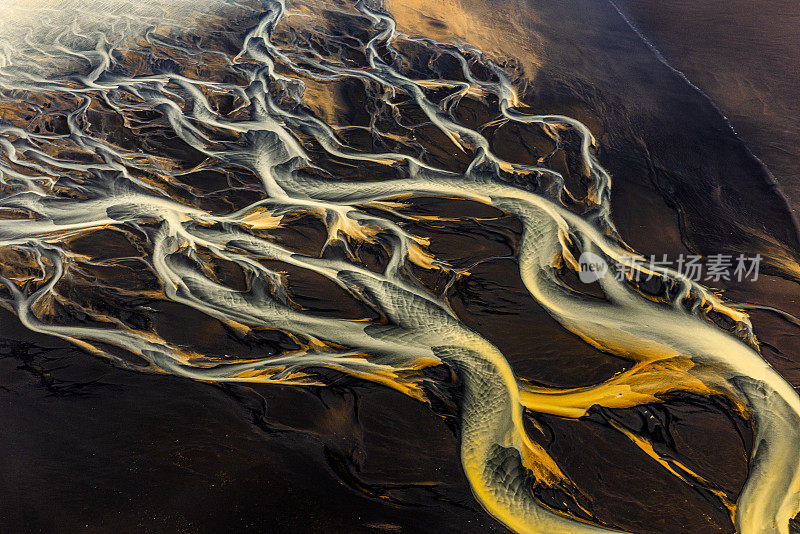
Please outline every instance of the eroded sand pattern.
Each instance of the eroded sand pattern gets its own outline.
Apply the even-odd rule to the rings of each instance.
[[[485,38],[467,44],[471,18],[457,14],[453,31],[425,38],[398,33],[392,7],[365,2],[265,2],[150,3],[132,8],[73,2],[62,10],[33,5],[9,11],[0,58],[0,242],[2,302],[30,330],[59,337],[129,370],[176,375],[201,381],[326,386],[343,374],[376,383],[435,406],[449,406],[458,421],[461,463],[475,497],[490,515],[516,533],[620,532],[613,520],[597,518],[583,493],[530,431],[525,411],[580,419],[596,408],[619,409],[660,402],[675,391],[727,399],[729,411],[751,422],[754,434],[746,481],[737,496],[662,452],[648,438],[619,425],[614,427],[670,475],[707,493],[740,533],[786,533],[800,506],[800,399],[792,386],[763,359],[747,313],[668,267],[652,269],[622,241],[611,217],[612,179],[597,160],[598,142],[584,123],[565,115],[542,114],[525,99],[539,59],[497,56],[501,41]],[[551,318],[593,347],[631,363],[603,381],[579,387],[551,387],[519,377],[499,348],[463,321],[452,307],[449,290],[483,261],[469,261],[456,236],[503,217],[516,229],[505,255],[516,259],[523,286]],[[624,276],[605,276],[590,286],[577,280],[578,258],[585,251],[627,267]],[[221,322],[235,341],[216,349],[172,341],[168,330],[189,330],[201,340],[211,320]],[[773,268],[793,276],[798,269],[790,247],[764,233],[759,246]],[[207,318],[158,328],[158,303],[180,303]],[[280,340],[248,351],[256,339]],[[521,139],[523,148],[509,150],[510,138]]]

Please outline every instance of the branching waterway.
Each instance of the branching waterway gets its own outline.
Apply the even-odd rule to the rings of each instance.
[[[609,210],[612,179],[596,160],[597,141],[582,123],[567,116],[539,114],[519,96],[520,66],[468,46],[401,35],[385,6],[365,2],[265,2],[155,3],[111,10],[101,3],[68,3],[67,8],[10,8],[0,51],[0,276],[3,303],[31,330],[59,337],[128,369],[213,382],[252,382],[324,386],[341,373],[389,387],[425,403],[452,405],[458,420],[461,462],[474,495],[488,513],[515,532],[615,532],[592,515],[576,486],[525,427],[524,410],[579,419],[592,407],[626,408],[660,401],[664,393],[678,391],[727,397],[733,410],[752,422],[755,435],[746,484],[734,502],[707,479],[659,454],[650,441],[619,427],[641,450],[686,483],[706,488],[728,509],[738,533],[786,532],[800,505],[800,400],[792,387],[762,359],[748,316],[694,281],[668,268],[652,268],[620,240]],[[448,288],[473,268],[442,229],[457,231],[505,216],[519,226],[511,251],[526,289],[553,319],[594,347],[633,362],[626,370],[598,384],[577,388],[551,388],[519,379],[499,349],[461,321],[448,300]],[[174,341],[154,324],[159,303],[179,303],[223,324],[246,350],[210,350]],[[606,260],[612,271],[589,287],[575,276],[584,251]],[[527,139],[527,151],[509,155],[502,145],[509,131]],[[204,336],[204,322],[193,318],[167,327]],[[555,489],[564,501],[560,508],[539,498],[541,488]]]

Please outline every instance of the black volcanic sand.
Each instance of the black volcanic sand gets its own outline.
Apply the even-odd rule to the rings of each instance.
[[[601,142],[600,160],[613,175],[612,218],[626,242],[645,255],[666,253],[673,261],[680,254],[736,253],[737,249],[750,256],[763,252],[760,236],[739,243],[734,225],[746,224],[772,234],[792,256],[797,258],[796,231],[782,195],[770,183],[770,178],[750,154],[749,148],[736,137],[710,102],[664,65],[640,42],[620,16],[603,4],[588,2],[568,8],[544,2],[533,10],[544,19],[537,31],[546,32],[550,21],[559,20],[558,33],[564,32],[579,46],[557,46],[565,37],[554,35],[547,51],[552,63],[538,75],[542,105],[552,106],[596,126],[593,130]],[[793,274],[762,267],[758,281],[706,283],[723,291],[729,300],[773,306],[800,317],[800,291]],[[757,334],[764,345],[764,355],[793,384],[800,385],[796,356],[800,341],[798,328],[769,312],[752,311]],[[733,195],[722,205],[720,189]],[[598,33],[598,23],[605,30]]]
[[[445,422],[422,405],[398,393],[356,381],[330,388],[217,386],[173,377],[121,371],[58,340],[28,333],[12,314],[1,312],[3,342],[0,351],[0,401],[4,412],[0,444],[5,452],[0,467],[5,482],[0,488],[0,521],[4,532],[374,532],[379,531],[504,532],[473,500],[460,467],[457,440]]]
[[[601,160],[617,179],[613,191],[615,217],[629,243],[642,252],[675,252],[679,246],[652,248],[668,236],[676,237],[674,231],[662,228],[672,226],[677,218],[666,209],[648,209],[653,201],[641,199],[640,186],[656,190],[670,208],[677,210],[684,243],[693,251],[705,255],[719,253],[783,252],[796,263],[798,256],[798,234],[783,196],[776,189],[765,171],[709,101],[666,67],[654,55],[613,9],[603,3],[581,2],[567,6],[548,2],[532,2],[532,11],[544,20],[534,29],[545,37],[548,64],[536,76],[537,93],[534,102],[548,107],[555,103],[567,113],[575,100],[603,125],[598,135],[603,152]],[[625,228],[625,223],[646,227]],[[625,186],[629,181],[637,184],[631,189]]]
[[[771,170],[787,197],[796,217],[800,209],[800,127],[797,120],[800,115],[800,38],[797,30],[800,25],[800,4],[791,0],[782,0],[756,4],[743,0],[708,0],[701,2],[682,0],[662,0],[656,3],[643,0],[616,0],[616,4],[659,50],[670,64],[681,71],[714,100],[752,150]]]
[[[5,532],[382,532],[505,532],[473,499],[460,467],[453,414],[444,406],[434,411],[386,388],[322,373],[333,385],[326,388],[270,386],[222,386],[119,370],[61,341],[27,332],[9,312],[0,314],[0,395],[5,409],[0,441],[5,452],[1,465],[0,524]],[[786,206],[764,172],[712,105],[660,62],[608,4],[586,0],[567,4],[530,0],[529,7],[540,21],[530,29],[543,37],[546,61],[525,98],[538,112],[572,115],[590,126],[600,142],[600,160],[614,175],[613,218],[626,241],[642,253],[782,252],[798,258],[797,234]],[[728,514],[715,497],[677,480],[612,427],[612,423],[652,439],[658,449],[713,482],[733,501],[744,482],[752,437],[749,427],[721,400],[674,394],[663,403],[626,410],[594,409],[580,421],[528,413],[532,436],[546,447],[582,493],[585,505],[599,521],[636,532],[733,532]],[[520,281],[514,254],[520,226],[512,218],[462,202],[417,200],[409,211],[456,217],[465,209],[475,218],[447,227],[419,224],[414,231],[431,238],[431,251],[468,272],[445,295],[461,320],[500,347],[520,377],[545,386],[575,387],[599,382],[628,367],[630,362],[599,352],[559,326],[532,299]],[[197,343],[210,352],[248,354],[261,350],[290,350],[293,340],[272,332],[259,341],[238,339],[219,322],[175,304],[155,302],[153,324],[161,335],[178,343]],[[795,384],[800,384],[797,330],[770,313],[758,311],[753,316],[767,358]],[[774,305],[800,315],[797,287],[778,266],[756,283],[729,284],[728,295],[737,300]],[[336,305],[341,296],[312,278],[290,273],[298,303],[326,314],[347,317],[366,316],[363,309]],[[275,239],[306,251],[319,249],[325,233],[315,221],[298,219]],[[106,246],[118,238],[97,233],[95,242],[75,244],[95,253],[123,254]],[[413,272],[434,291],[443,291],[446,281],[436,270]],[[218,263],[215,273],[229,285],[244,284],[233,268]],[[355,251],[366,265],[378,268],[384,260],[376,250]],[[217,192],[220,177],[206,174],[191,182]],[[209,199],[230,210],[252,199]],[[354,102],[341,113],[350,121],[363,120]],[[504,142],[509,153],[525,153],[510,134]],[[448,151],[432,153],[434,163],[446,164]],[[440,144],[440,139],[419,137],[426,147]],[[448,163],[458,169],[464,163],[452,157]],[[192,322],[199,328],[187,333],[183,325]],[[173,150],[189,150],[171,141]]]

